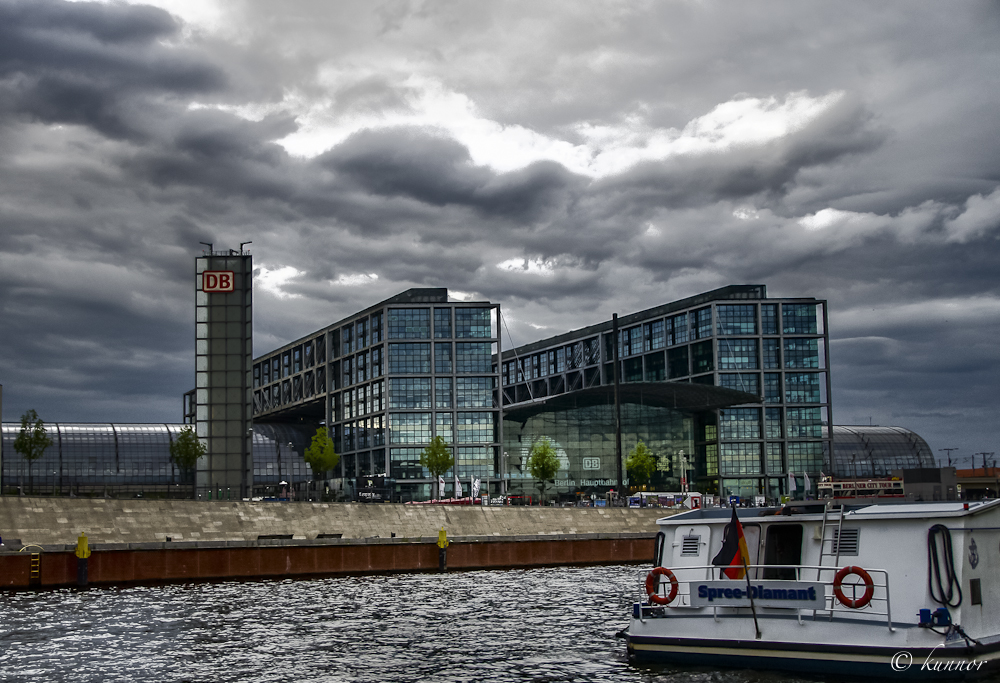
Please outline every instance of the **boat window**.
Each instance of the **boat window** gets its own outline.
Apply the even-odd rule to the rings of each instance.
[[[773,524],[768,527],[766,534],[764,565],[797,565],[801,564],[802,530],[802,524]],[[765,568],[763,579],[796,580],[796,572],[794,568],[776,568]]]
[[[856,528],[846,528],[839,530],[834,529],[834,534],[833,553],[843,556],[857,556],[859,553],[859,535],[860,529]]]

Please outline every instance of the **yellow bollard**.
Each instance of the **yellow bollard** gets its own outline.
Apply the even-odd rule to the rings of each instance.
[[[77,560],[77,582],[79,587],[85,587],[88,583],[88,559],[91,554],[87,536],[82,532],[79,537],[75,553]]]
[[[442,525],[439,535],[437,544],[439,548],[439,572],[445,572],[447,568],[447,548],[449,544],[444,527]]]

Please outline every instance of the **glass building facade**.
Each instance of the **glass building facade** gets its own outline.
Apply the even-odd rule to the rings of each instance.
[[[831,469],[826,473],[832,473],[834,477],[848,479],[885,478],[891,476],[894,471],[905,469],[938,468],[936,460],[931,449],[924,439],[912,431],[899,427],[863,426],[833,426],[834,455]]]
[[[619,318],[617,339],[610,321],[506,351],[501,365],[504,411],[547,397],[613,384],[615,352],[619,359],[619,377],[622,384],[686,383],[716,386],[755,395],[756,401],[696,413],[692,430],[697,490],[718,495],[764,495],[774,498],[785,493],[789,473],[817,475],[831,462],[830,438],[825,429],[831,419],[830,384],[826,301],[798,298],[767,298],[765,285],[733,285]],[[570,462],[582,459],[586,449],[572,450],[565,451]],[[599,427],[614,434],[614,421]]]
[[[431,475],[419,465],[419,455],[434,436],[443,436],[454,452],[456,467],[445,476],[450,487],[456,472],[463,482],[497,472],[500,449],[499,375],[495,359],[499,355],[498,305],[487,302],[449,302],[446,289],[411,289],[256,359],[253,364],[253,409],[255,424],[298,420],[327,425],[341,460],[335,475],[348,481],[367,475],[387,475],[399,500],[426,499],[431,493]]]
[[[170,460],[170,445],[186,424],[85,424],[47,423],[46,430],[53,444],[31,466],[14,450],[14,443],[20,431],[20,423],[3,423],[0,429],[2,460],[0,487],[5,495],[27,494],[130,497],[147,496],[191,499],[193,477],[177,468]],[[253,496],[279,495],[282,481],[299,482],[311,478],[312,473],[302,456],[314,430],[296,425],[260,425],[254,426],[252,458],[255,485]],[[213,499],[239,499],[239,492],[231,487],[213,490]],[[207,499],[208,493],[200,490],[201,499]]]

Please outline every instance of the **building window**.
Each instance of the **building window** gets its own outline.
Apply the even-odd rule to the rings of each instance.
[[[691,313],[692,325],[692,339],[703,339],[712,336],[712,312],[710,307],[697,310]]]
[[[666,380],[666,369],[664,351],[660,351],[645,355],[645,381],[650,382],[661,382]]]
[[[781,369],[779,339],[763,339],[762,342],[763,367],[766,369]]]
[[[350,324],[343,327],[341,331],[342,345],[342,355],[350,354],[353,350],[352,346],[353,330],[353,325]]]
[[[760,439],[760,410],[756,408],[728,408],[720,412],[720,430],[722,439]]]
[[[430,343],[397,343],[389,345],[389,373],[394,374],[430,374],[431,365],[430,358]]]
[[[494,414],[490,412],[459,412],[457,416],[457,443],[490,443],[494,441]]]
[[[820,472],[823,466],[823,442],[788,442],[787,447],[788,472],[809,472],[816,473]]]
[[[764,392],[763,397],[765,403],[781,403],[782,399],[781,378],[781,373],[764,373]]]
[[[717,325],[718,335],[730,336],[753,335],[757,334],[756,315],[756,305],[738,305],[720,304],[716,306],[717,318]]]
[[[646,326],[648,333],[648,346],[646,350],[654,350],[664,348],[666,344],[665,327],[665,322],[661,319],[647,324]]]
[[[782,460],[782,448],[783,444],[770,442],[766,444],[766,466],[768,474],[780,474],[784,472]]]
[[[711,340],[694,344],[690,345],[692,360],[692,374],[697,374],[714,371],[714,362],[712,344]]]
[[[804,368],[819,368],[819,360],[818,339],[814,338],[785,338],[784,343],[784,355],[785,367],[797,369]]]
[[[720,370],[743,369],[758,369],[757,340],[753,339],[720,339],[718,343],[719,347],[719,362],[718,366]]]
[[[470,308],[460,307],[455,309],[455,338],[492,338],[491,308]]]
[[[431,439],[431,413],[389,413],[390,444],[419,444],[428,443]]]
[[[435,408],[453,408],[453,399],[452,378],[435,378]]]
[[[388,309],[388,339],[421,339],[430,338],[431,334],[430,326],[430,308],[417,308],[413,309]]]
[[[682,344],[689,341],[688,328],[688,314],[681,314],[667,319],[667,339],[668,345]]]
[[[383,341],[382,332],[382,325],[383,313],[376,313],[371,316],[371,343],[375,344]]]
[[[422,449],[418,448],[390,448],[390,477],[398,479],[425,479],[430,477],[430,473],[420,465],[420,456]]]
[[[439,339],[452,337],[451,330],[451,308],[434,308],[434,336]]]
[[[584,341],[583,341],[585,361],[586,365],[594,365],[600,363],[600,344],[598,336]]]
[[[455,368],[457,373],[490,373],[492,369],[492,359],[491,344],[487,342],[460,342],[456,345]]]
[[[785,378],[786,398],[786,402],[791,403],[820,403],[820,394],[819,373],[786,373]]]
[[[759,377],[758,373],[723,373],[719,375],[719,386],[756,395],[760,396]]]
[[[778,334],[777,312],[778,304],[761,304],[761,330],[763,335],[774,335]]]
[[[457,408],[493,408],[492,377],[459,377],[456,381],[456,387],[455,400]]]
[[[782,316],[783,330],[784,334],[817,334],[817,313],[815,304],[783,304],[782,309]]]
[[[486,446],[473,447],[466,446],[457,448],[457,457],[458,475],[467,482],[469,477],[475,477],[483,479],[493,474],[494,467],[493,448]]]
[[[786,420],[787,437],[791,439],[800,438],[822,438],[822,431],[821,408],[787,408]]]
[[[765,408],[765,430],[766,438],[770,440],[778,440],[783,439],[782,418],[782,408]]]
[[[667,358],[669,378],[673,379],[680,377],[684,377],[690,374],[689,369],[689,359],[688,346],[683,346],[667,350]]]
[[[367,319],[358,320],[355,326],[355,346],[356,350],[364,349],[367,346],[368,336],[367,332],[368,328],[368,323]]]
[[[436,413],[435,418],[435,436],[439,436],[449,443],[454,443],[453,424],[453,415],[450,413]]]
[[[452,374],[452,346],[450,342],[444,343],[435,343],[435,373],[442,374]]]
[[[720,468],[722,477],[726,477],[761,474],[760,458],[761,454],[761,443],[722,443],[720,447]]]
[[[431,378],[391,378],[390,383],[389,404],[390,409],[431,409]]]

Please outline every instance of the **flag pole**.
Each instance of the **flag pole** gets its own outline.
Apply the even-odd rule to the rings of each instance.
[[[758,623],[754,600],[752,593],[752,587],[750,582],[749,571],[746,559],[748,559],[741,554],[741,558],[743,562],[747,584],[747,594],[749,598],[755,627],[756,638],[757,640],[761,639],[762,634]]]

